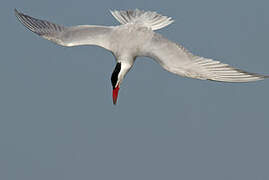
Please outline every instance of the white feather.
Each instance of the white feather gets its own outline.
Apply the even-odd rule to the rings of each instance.
[[[232,67],[227,64],[222,63],[214,60],[193,55],[180,45],[177,44],[170,41],[158,34],[155,34],[151,41],[147,45],[144,50],[144,54],[155,59],[162,67],[168,71],[182,76],[194,78],[198,79],[218,81],[227,82],[245,82],[261,80],[269,76],[260,75],[255,73],[251,73]]]
[[[172,18],[161,15],[155,12],[149,11],[144,11],[136,9],[134,10],[121,11],[113,10],[115,11],[110,11],[113,16],[122,24],[133,23],[139,24],[146,27],[150,28],[153,30],[161,29],[162,28],[167,26],[173,22]]]

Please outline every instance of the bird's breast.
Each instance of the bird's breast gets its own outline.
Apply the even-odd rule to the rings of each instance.
[[[138,56],[144,45],[144,44],[152,39],[154,32],[151,30],[145,27],[139,27],[132,25],[123,25],[115,28],[110,37],[110,43],[111,47],[110,49],[116,54],[120,54],[124,53],[131,54],[135,57],[136,56]]]

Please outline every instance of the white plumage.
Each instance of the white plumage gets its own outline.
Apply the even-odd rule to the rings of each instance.
[[[169,17],[163,16],[155,12],[147,11],[143,11],[136,9],[134,10],[120,11],[114,10],[116,11],[110,11],[113,16],[122,24],[139,24],[142,26],[144,26],[152,29],[153,30],[157,30],[169,25],[169,24],[173,23],[173,21],[171,17]]]
[[[135,58],[139,56],[145,56],[153,58],[155,60],[166,70],[179,75],[193,78],[227,82],[246,82],[259,80],[269,77],[266,76],[248,72],[235,68],[223,63],[206,58],[196,56],[189,52],[183,47],[167,39],[154,31],[155,30],[165,27],[172,23],[174,21],[169,17],[163,16],[155,12],[147,11],[141,11],[137,9],[136,10],[120,11],[111,11],[111,14],[122,24],[119,26],[102,26],[84,25],[69,27],[61,26],[44,20],[40,20],[23,14],[15,10],[16,15],[23,25],[33,32],[60,45],[65,46],[92,45],[100,46],[112,52],[115,57],[117,62],[121,63],[121,68],[118,74],[117,86],[121,83],[124,77],[133,65]]]

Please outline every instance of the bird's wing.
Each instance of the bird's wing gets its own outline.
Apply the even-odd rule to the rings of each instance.
[[[21,23],[31,31],[46,39],[63,46],[68,46],[91,45],[96,45],[105,48],[109,50],[109,36],[112,29],[111,27],[101,26],[85,25],[66,27],[52,23],[47,21],[34,18],[19,12],[15,8],[15,14]]]
[[[230,66],[214,60],[197,56],[195,56],[189,52],[182,46],[172,42],[167,39],[156,33],[152,39],[149,43],[145,44],[143,55],[150,57],[156,60],[162,67],[168,71],[182,76],[200,79],[227,82],[245,82],[261,80],[269,77],[269,76],[265,76],[254,73],[250,73]]]

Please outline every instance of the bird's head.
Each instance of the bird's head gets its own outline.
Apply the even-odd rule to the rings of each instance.
[[[132,66],[131,64],[122,62],[117,62],[116,66],[111,76],[111,80],[113,91],[112,93],[113,97],[113,104],[116,105],[118,96],[119,89],[122,82],[125,76]]]

